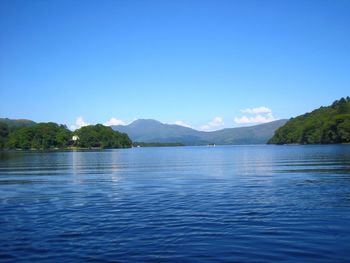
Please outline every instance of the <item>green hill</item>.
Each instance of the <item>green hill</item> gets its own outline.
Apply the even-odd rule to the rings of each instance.
[[[268,143],[273,144],[323,144],[346,143],[350,143],[350,98],[346,97],[336,101],[331,106],[321,107],[311,112],[291,119],[284,125],[278,129]]]
[[[64,149],[72,147],[87,148],[91,148],[95,147],[102,148],[124,148],[131,147],[132,143],[127,134],[114,131],[112,128],[104,126],[100,124],[83,127],[73,132],[67,129],[66,125],[59,125],[53,122],[45,123],[36,123],[26,120],[20,120],[0,119],[0,149],[35,149],[39,150],[50,149]],[[73,135],[77,135],[79,139],[75,141],[71,140]]]
[[[41,149],[60,148],[64,148],[69,146],[72,132],[67,129],[64,125],[59,125],[50,121],[49,123],[39,123],[34,125],[28,126],[24,126],[16,128],[12,131],[10,130],[3,146],[4,148],[11,149]]]
[[[0,118],[0,122],[2,125],[6,125],[9,129],[20,127],[27,126],[31,126],[37,123],[34,123],[36,122],[30,120],[24,119],[16,119]]]
[[[94,147],[105,148],[128,148],[132,146],[132,142],[126,133],[121,133],[117,131],[114,131],[111,127],[107,127],[100,124],[95,125],[91,125],[83,127],[75,131],[74,134],[78,136],[79,138],[76,143],[76,146],[84,148],[90,148]]]

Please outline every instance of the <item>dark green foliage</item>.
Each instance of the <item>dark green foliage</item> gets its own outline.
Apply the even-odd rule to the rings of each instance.
[[[5,124],[7,125],[8,129],[12,130],[13,129],[20,127],[27,126],[32,126],[36,124],[36,123],[30,120],[24,119],[16,119],[0,118],[0,123]]]
[[[4,148],[8,134],[9,134],[9,129],[7,124],[5,123],[0,122],[0,149],[3,148]]]
[[[31,126],[26,126],[15,129],[14,131],[10,133],[7,140],[6,147],[10,149],[41,149],[60,148],[64,148],[68,146],[70,141],[71,135],[72,133],[63,125],[59,125],[55,123],[50,122],[48,123],[41,123]]]
[[[88,148],[96,147],[105,148],[122,148],[131,147],[132,143],[127,134],[114,131],[109,127],[106,127],[102,125],[88,126],[82,128],[73,133],[79,136],[80,140],[73,142],[72,139],[73,132],[69,131],[66,126],[50,122],[48,123],[40,123],[36,124],[30,121],[25,121],[26,125],[19,124],[17,120],[1,119],[0,122],[0,149],[35,149],[39,150],[54,149],[63,149],[74,146]],[[7,124],[10,123],[11,127]]]
[[[104,126],[100,124],[95,125],[91,125],[83,127],[73,133],[78,136],[80,139],[76,142],[76,146],[86,148],[98,147],[101,148],[126,148],[131,147],[132,143],[130,139],[127,134],[118,132],[109,127]]]
[[[23,119],[19,119],[15,120],[6,118],[0,118],[0,149],[7,148],[8,138],[10,133],[21,127],[23,127],[35,125],[35,122],[29,120]]]
[[[289,144],[293,143],[304,144],[322,144],[345,143],[350,143],[350,98],[348,97],[335,101],[331,106],[325,107],[321,107],[318,109],[295,118],[291,118],[285,125],[276,130],[275,135],[270,139],[268,143],[273,144]]]

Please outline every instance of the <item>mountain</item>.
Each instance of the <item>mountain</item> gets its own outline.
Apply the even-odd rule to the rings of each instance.
[[[268,139],[273,135],[275,130],[286,123],[287,120],[283,119],[281,120],[274,121],[267,123],[261,124],[248,127],[232,128],[228,128],[212,132],[206,133],[206,140],[212,142],[216,144],[263,144],[267,143]]]
[[[173,124],[165,124],[152,119],[139,119],[128,125],[120,125],[112,126],[113,129],[122,132],[127,133],[133,141],[151,143],[179,143],[187,145],[227,144],[259,144],[266,143],[273,135],[275,130],[284,124],[288,120],[279,120],[268,123],[248,127],[232,128],[228,128],[216,131],[210,132],[199,131],[197,130]]]
[[[188,144],[205,144],[205,141],[201,142],[201,132],[196,130],[178,125],[164,124],[158,121],[150,119],[139,119],[126,126],[120,125],[112,126],[113,129],[122,132],[127,133],[133,141],[144,142],[170,143],[173,142]]]
[[[290,144],[294,143],[303,144],[320,144],[343,143],[350,143],[350,97],[334,101],[332,105],[325,107],[321,107],[309,113],[291,119],[284,125],[278,129],[268,143],[273,144]]]

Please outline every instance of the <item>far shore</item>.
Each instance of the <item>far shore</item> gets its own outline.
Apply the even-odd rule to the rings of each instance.
[[[44,152],[46,151],[50,152],[61,151],[82,151],[97,150],[101,151],[103,150],[120,149],[143,148],[154,148],[175,147],[198,146],[207,147],[213,145],[178,145],[180,144],[172,145],[161,145],[163,144],[157,145],[158,144],[148,143],[150,144],[142,145],[135,145],[131,147],[118,148],[114,148],[92,147],[89,148],[85,147],[72,147],[60,148],[38,149],[34,148],[26,149],[16,148],[18,149],[0,149],[0,152],[23,152],[27,151],[31,152],[40,151]],[[217,146],[242,146],[247,145],[245,146],[257,145],[264,146],[262,145],[270,146],[268,145],[283,146],[313,146],[336,145],[350,145],[350,143],[325,144],[306,144],[292,143],[290,144],[238,144],[214,145]]]

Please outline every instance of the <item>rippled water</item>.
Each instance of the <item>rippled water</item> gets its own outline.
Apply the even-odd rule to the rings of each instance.
[[[350,260],[350,145],[332,146],[234,146],[212,147],[142,148],[86,152],[0,152],[0,261],[56,262],[71,261],[166,262],[264,262],[272,261],[309,262],[344,262]]]

